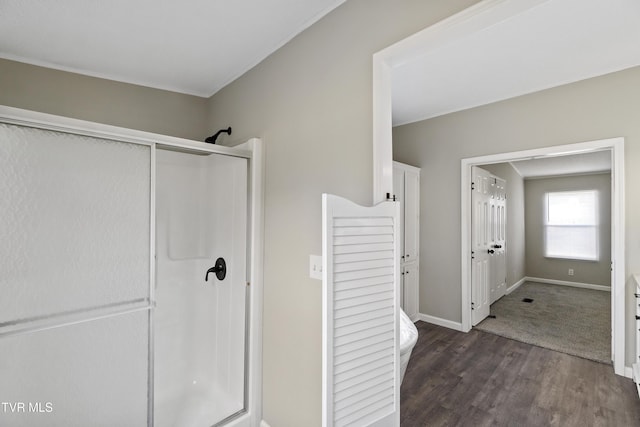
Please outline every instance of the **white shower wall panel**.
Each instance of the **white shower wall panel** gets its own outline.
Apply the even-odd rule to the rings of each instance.
[[[156,214],[157,282],[155,295],[156,303],[154,324],[155,334],[155,425],[159,427],[170,426],[210,426],[244,409],[246,307],[248,287],[246,282],[247,206],[247,159],[218,155],[206,156],[159,150],[157,154]],[[228,273],[224,280],[218,280],[212,272],[205,282],[205,273],[219,257],[225,258]]]

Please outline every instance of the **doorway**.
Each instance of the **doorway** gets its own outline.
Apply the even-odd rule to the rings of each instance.
[[[624,248],[624,200],[623,196],[624,174],[623,166],[624,154],[624,138],[619,138],[608,139],[530,150],[462,159],[461,164],[461,209],[462,286],[461,291],[462,299],[462,329],[466,332],[472,328],[472,316],[471,297],[472,293],[471,248],[472,237],[471,222],[471,188],[468,184],[471,180],[473,166],[530,159],[547,158],[606,150],[611,151],[611,258],[612,262],[611,285],[611,312],[612,338],[611,347],[615,373],[619,375],[625,375],[624,361],[625,337],[624,310],[625,306],[625,288],[624,273],[625,269]]]
[[[472,325],[475,326],[489,316],[491,305],[506,293],[506,181],[479,166],[472,166],[472,207],[471,211],[472,231],[471,241],[472,261]]]
[[[484,257],[489,270],[487,287],[489,311],[479,303],[477,291],[472,297],[474,328],[501,336],[611,365],[611,151],[605,151],[486,165],[474,167],[490,177],[483,182],[481,174],[474,173],[472,200],[489,199],[483,204],[473,203],[472,217],[476,217],[472,229],[474,268]],[[499,203],[493,184],[496,176],[506,178],[507,205],[505,220],[496,216]],[[496,263],[499,259],[495,254],[507,249],[506,268]],[[498,241],[500,225],[506,225],[506,239]],[[478,289],[480,282],[472,266],[473,289]],[[509,285],[509,292],[496,292],[497,283]],[[480,228],[484,212],[489,212],[489,224]],[[482,239],[484,230],[488,230],[488,239]]]
[[[392,140],[393,112],[398,103],[391,100],[396,91],[393,82],[402,67],[409,67],[412,62],[426,57],[473,35],[485,34],[488,28],[499,29],[499,23],[512,23],[519,17],[528,17],[528,11],[543,11],[536,2],[499,2],[495,4],[480,3],[374,54],[373,59],[373,203],[384,201],[387,193],[392,193],[392,163],[393,157]],[[613,348],[615,373],[631,377],[631,369],[625,370],[624,323],[624,277],[625,271],[624,248],[624,206],[622,139],[619,139],[620,149],[614,149],[615,166],[614,179],[614,201],[620,201],[613,220],[614,230],[613,296],[616,302],[613,312],[614,337],[618,337]],[[462,255],[460,306],[457,293],[453,297],[443,283],[459,280],[451,272],[437,276],[439,291],[446,292],[448,297],[447,306],[441,305],[430,319],[448,327],[464,331],[470,330],[470,271],[468,244],[470,233],[466,221],[469,211],[466,207],[469,187],[462,183],[462,246],[454,250]],[[610,141],[599,145],[556,147],[468,159],[463,174],[462,182],[466,184],[472,164],[497,163],[514,158],[524,158],[562,154],[563,150],[598,149],[610,149],[614,143]],[[534,133],[530,133],[512,146],[509,140],[491,141],[492,146],[461,152],[476,155],[488,152],[501,151],[500,147],[516,146],[521,149],[540,145],[534,137]],[[502,33],[500,40],[510,41],[507,46],[512,45],[514,35],[522,33],[521,28],[536,28],[525,22],[512,26],[516,31]],[[443,87],[445,79],[438,80],[429,72],[418,73],[426,80]],[[469,103],[455,109],[448,108],[439,112],[444,114],[469,108]],[[505,96],[472,105],[483,105],[510,98]],[[564,55],[574,63],[579,54],[573,49],[570,55]],[[585,58],[597,58],[591,49],[585,53]],[[564,79],[546,87],[552,87],[570,82]],[[553,2],[539,2],[551,7],[560,5]],[[486,44],[483,48],[503,46],[500,44]],[[533,88],[520,94],[536,92],[539,88]],[[560,23],[559,29],[564,33],[567,26]],[[597,132],[585,133],[584,129],[579,135],[600,134]],[[516,74],[521,81],[529,81],[520,74]],[[434,61],[435,65],[442,66],[445,61]],[[437,103],[433,97],[429,97],[433,106]],[[453,314],[461,313],[460,322]],[[421,119],[435,116],[422,114]],[[501,55],[505,58],[514,58],[514,55]],[[434,93],[425,88],[421,93]],[[415,82],[404,77],[403,82]],[[603,22],[608,20],[601,13]],[[551,13],[551,17],[563,15]],[[593,34],[590,28],[585,34]],[[460,85],[448,85],[457,89]],[[516,44],[522,53],[521,45]],[[418,93],[414,86],[413,93]],[[512,68],[503,67],[506,71]]]

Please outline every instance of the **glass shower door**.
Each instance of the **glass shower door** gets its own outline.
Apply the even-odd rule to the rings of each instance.
[[[247,284],[247,159],[221,155],[199,155],[158,149],[156,175],[156,251],[157,263],[154,318],[154,425],[158,427],[193,427],[220,425],[246,410],[245,388],[246,368],[247,305],[249,288]],[[223,264],[224,259],[225,271],[219,266]]]
[[[148,418],[150,270],[151,147],[29,127],[0,123],[0,403],[0,426],[28,426],[147,425]]]

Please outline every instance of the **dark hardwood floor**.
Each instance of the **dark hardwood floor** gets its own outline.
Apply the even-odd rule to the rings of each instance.
[[[640,401],[632,380],[614,375],[612,366],[534,346],[476,330],[464,333],[418,321],[419,338],[411,357],[401,390],[401,427],[427,426],[640,426]]]

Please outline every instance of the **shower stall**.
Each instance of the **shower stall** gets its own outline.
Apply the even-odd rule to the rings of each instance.
[[[260,420],[260,377],[262,141],[254,139],[233,149],[0,106],[0,363],[0,426],[151,426],[164,427],[257,426]]]

